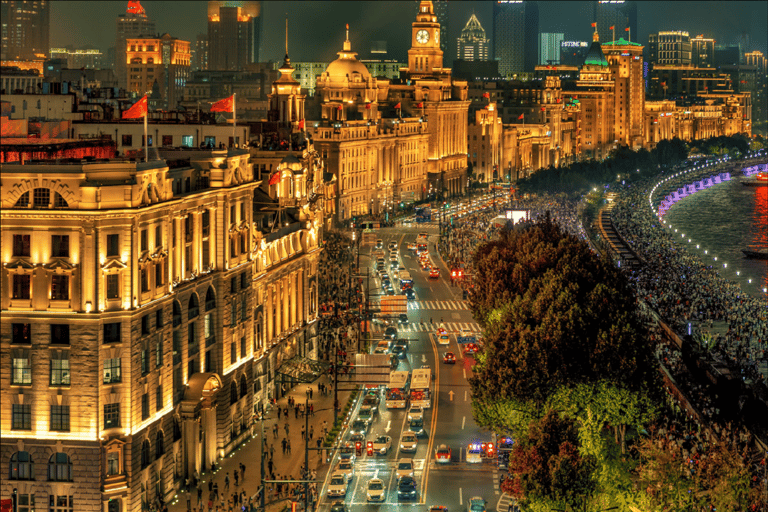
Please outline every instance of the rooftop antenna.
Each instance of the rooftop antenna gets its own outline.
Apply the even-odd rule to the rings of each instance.
[[[285,47],[286,59],[288,55],[288,15],[286,12],[285,29]]]

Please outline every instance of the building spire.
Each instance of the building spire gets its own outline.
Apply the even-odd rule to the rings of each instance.
[[[286,12],[285,27],[285,51],[284,66],[290,66],[290,60],[288,54],[288,15]]]
[[[351,51],[351,43],[349,40],[349,25],[347,22],[346,27],[346,38],[343,44],[343,51],[347,52]]]

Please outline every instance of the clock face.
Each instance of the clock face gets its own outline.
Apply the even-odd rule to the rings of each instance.
[[[416,41],[421,44],[426,44],[429,40],[429,33],[425,30],[419,30],[416,34]]]

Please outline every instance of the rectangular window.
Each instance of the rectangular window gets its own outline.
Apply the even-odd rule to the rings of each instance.
[[[13,323],[12,326],[12,344],[31,344],[31,324],[27,323]]]
[[[236,276],[230,278],[230,292],[234,294],[235,293],[237,292],[237,287],[238,281],[237,283],[237,278]]]
[[[232,235],[230,238],[230,257],[236,257],[238,253],[237,252],[237,244],[236,235]]]
[[[209,236],[210,232],[210,214],[209,210],[205,210],[202,215],[202,221],[201,219],[202,229],[202,235],[204,238]]]
[[[107,257],[115,257],[119,256],[119,234],[108,234],[106,238],[106,253]]]
[[[162,308],[155,310],[155,319],[156,329],[161,329],[164,325],[163,310]]]
[[[70,412],[69,405],[50,405],[50,431],[70,431]]]
[[[155,287],[164,285],[164,266],[162,262],[158,262],[154,265],[155,273]]]
[[[150,334],[150,318],[149,314],[146,314],[141,317],[141,333],[142,335],[146,335]]]
[[[11,385],[31,385],[31,366],[29,356],[18,358],[14,357],[12,360],[12,366]]]
[[[69,276],[65,275],[52,275],[51,294],[51,300],[69,300]]]
[[[119,343],[121,340],[121,322],[111,323],[104,324],[103,330],[104,332],[104,343]]]
[[[69,235],[52,235],[51,240],[51,257],[62,257],[66,258],[69,257]]]
[[[146,420],[148,418],[150,414],[149,409],[149,397],[148,393],[146,393],[142,395],[141,403],[142,405],[142,420]]]
[[[71,384],[70,377],[70,364],[68,354],[64,354],[60,355],[52,355],[50,362],[50,386],[68,386]]]
[[[140,239],[140,250],[143,251],[147,251],[148,249],[148,236],[147,229],[143,229],[145,230],[141,230]]]
[[[171,221],[172,229],[172,247],[176,247],[177,229],[176,221],[175,219]]]
[[[107,299],[120,299],[119,290],[119,274],[110,274],[106,276]]]
[[[119,475],[119,452],[113,451],[108,453],[107,454],[107,476],[115,475]]]
[[[247,318],[247,299],[245,295],[243,295],[241,299],[240,316],[240,318],[241,322],[245,322]]]
[[[230,225],[232,225],[236,224],[236,207],[237,206],[233,205],[230,208]]]
[[[70,345],[70,329],[68,324],[51,324],[50,328],[51,330],[51,344],[57,344]]]
[[[12,404],[12,430],[31,430],[31,404]]]
[[[234,341],[230,343],[231,359],[231,364],[235,364],[237,361],[237,346],[235,342]]]
[[[163,338],[162,333],[158,333],[156,341],[155,352],[155,367],[161,367],[163,364],[164,347],[163,346]]]
[[[184,230],[185,238],[186,242],[191,242],[193,237],[192,228],[192,220],[191,216],[188,216],[184,218]]]
[[[178,329],[173,331],[172,350],[173,365],[180,364],[182,355],[181,342],[181,331]]]
[[[48,208],[50,205],[50,189],[46,188],[36,188],[33,192],[33,207]]]
[[[246,338],[247,337],[243,336],[240,341],[240,351],[241,357],[245,357],[246,355]]]
[[[246,252],[246,237],[244,236],[240,236],[240,252],[241,254]]]
[[[74,501],[73,496],[59,496],[49,495],[49,508],[48,512],[74,512]]]
[[[240,287],[243,291],[244,290],[248,288],[248,272],[243,272],[240,276]]]
[[[246,220],[246,213],[245,204],[244,202],[240,204],[240,222],[242,222]]]
[[[13,275],[13,288],[12,299],[30,299],[30,289],[31,275]]]
[[[162,138],[162,145],[166,147],[172,147],[173,145],[173,136],[171,135],[163,135]]]
[[[203,242],[202,247],[202,260],[204,267],[210,266],[210,249],[211,241],[210,239]]]
[[[103,383],[108,384],[121,383],[121,358],[113,358],[111,359],[105,359],[103,366]]]
[[[119,403],[114,403],[110,404],[104,404],[104,429],[116,428],[120,427],[120,407]]]
[[[163,246],[162,226],[156,226],[155,231],[155,248],[159,248]]]
[[[163,390],[162,385],[158,385],[156,389],[156,411],[161,411],[163,407]]]
[[[214,336],[214,330],[213,313],[207,313],[204,318],[204,336],[206,340]]]
[[[238,313],[238,302],[236,298],[233,298],[232,302],[231,317],[231,327],[235,327],[237,323]]]
[[[143,376],[149,373],[149,351],[146,347],[140,351],[140,358],[141,370]]]
[[[195,327],[196,323],[191,321],[188,325],[188,355],[191,356],[198,353],[199,347],[197,339]]]
[[[24,257],[30,257],[30,235],[13,235],[13,256]]]
[[[185,248],[185,269],[187,272],[191,272],[194,267],[192,259],[192,246],[190,245]]]
[[[192,147],[194,143],[194,141],[193,143],[194,137],[191,135],[186,135],[182,136],[182,146],[187,147]]]

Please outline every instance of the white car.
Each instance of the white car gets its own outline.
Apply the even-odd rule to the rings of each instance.
[[[354,465],[353,461],[349,460],[340,460],[334,470],[333,474],[342,473],[346,475],[348,480],[352,479],[354,475]]]
[[[409,476],[413,477],[414,473],[414,468],[413,459],[409,458],[400,458],[397,464],[396,471],[396,477],[398,480],[404,476]]]
[[[339,472],[335,472],[332,476],[328,486],[327,495],[329,497],[345,497],[348,489],[349,480],[346,474]]]
[[[388,452],[391,447],[391,436],[381,435],[377,436],[373,443],[373,449],[375,453],[384,455],[388,453]]]
[[[405,431],[402,435],[400,445],[400,450],[403,452],[416,452],[418,443],[418,438],[414,432],[410,431]]]
[[[412,405],[409,410],[408,412],[408,416],[407,418],[409,422],[414,419],[423,419],[423,410],[422,406]]]
[[[368,482],[367,489],[367,501],[372,502],[384,502],[386,499],[386,488],[384,483],[381,479],[373,478]]]

